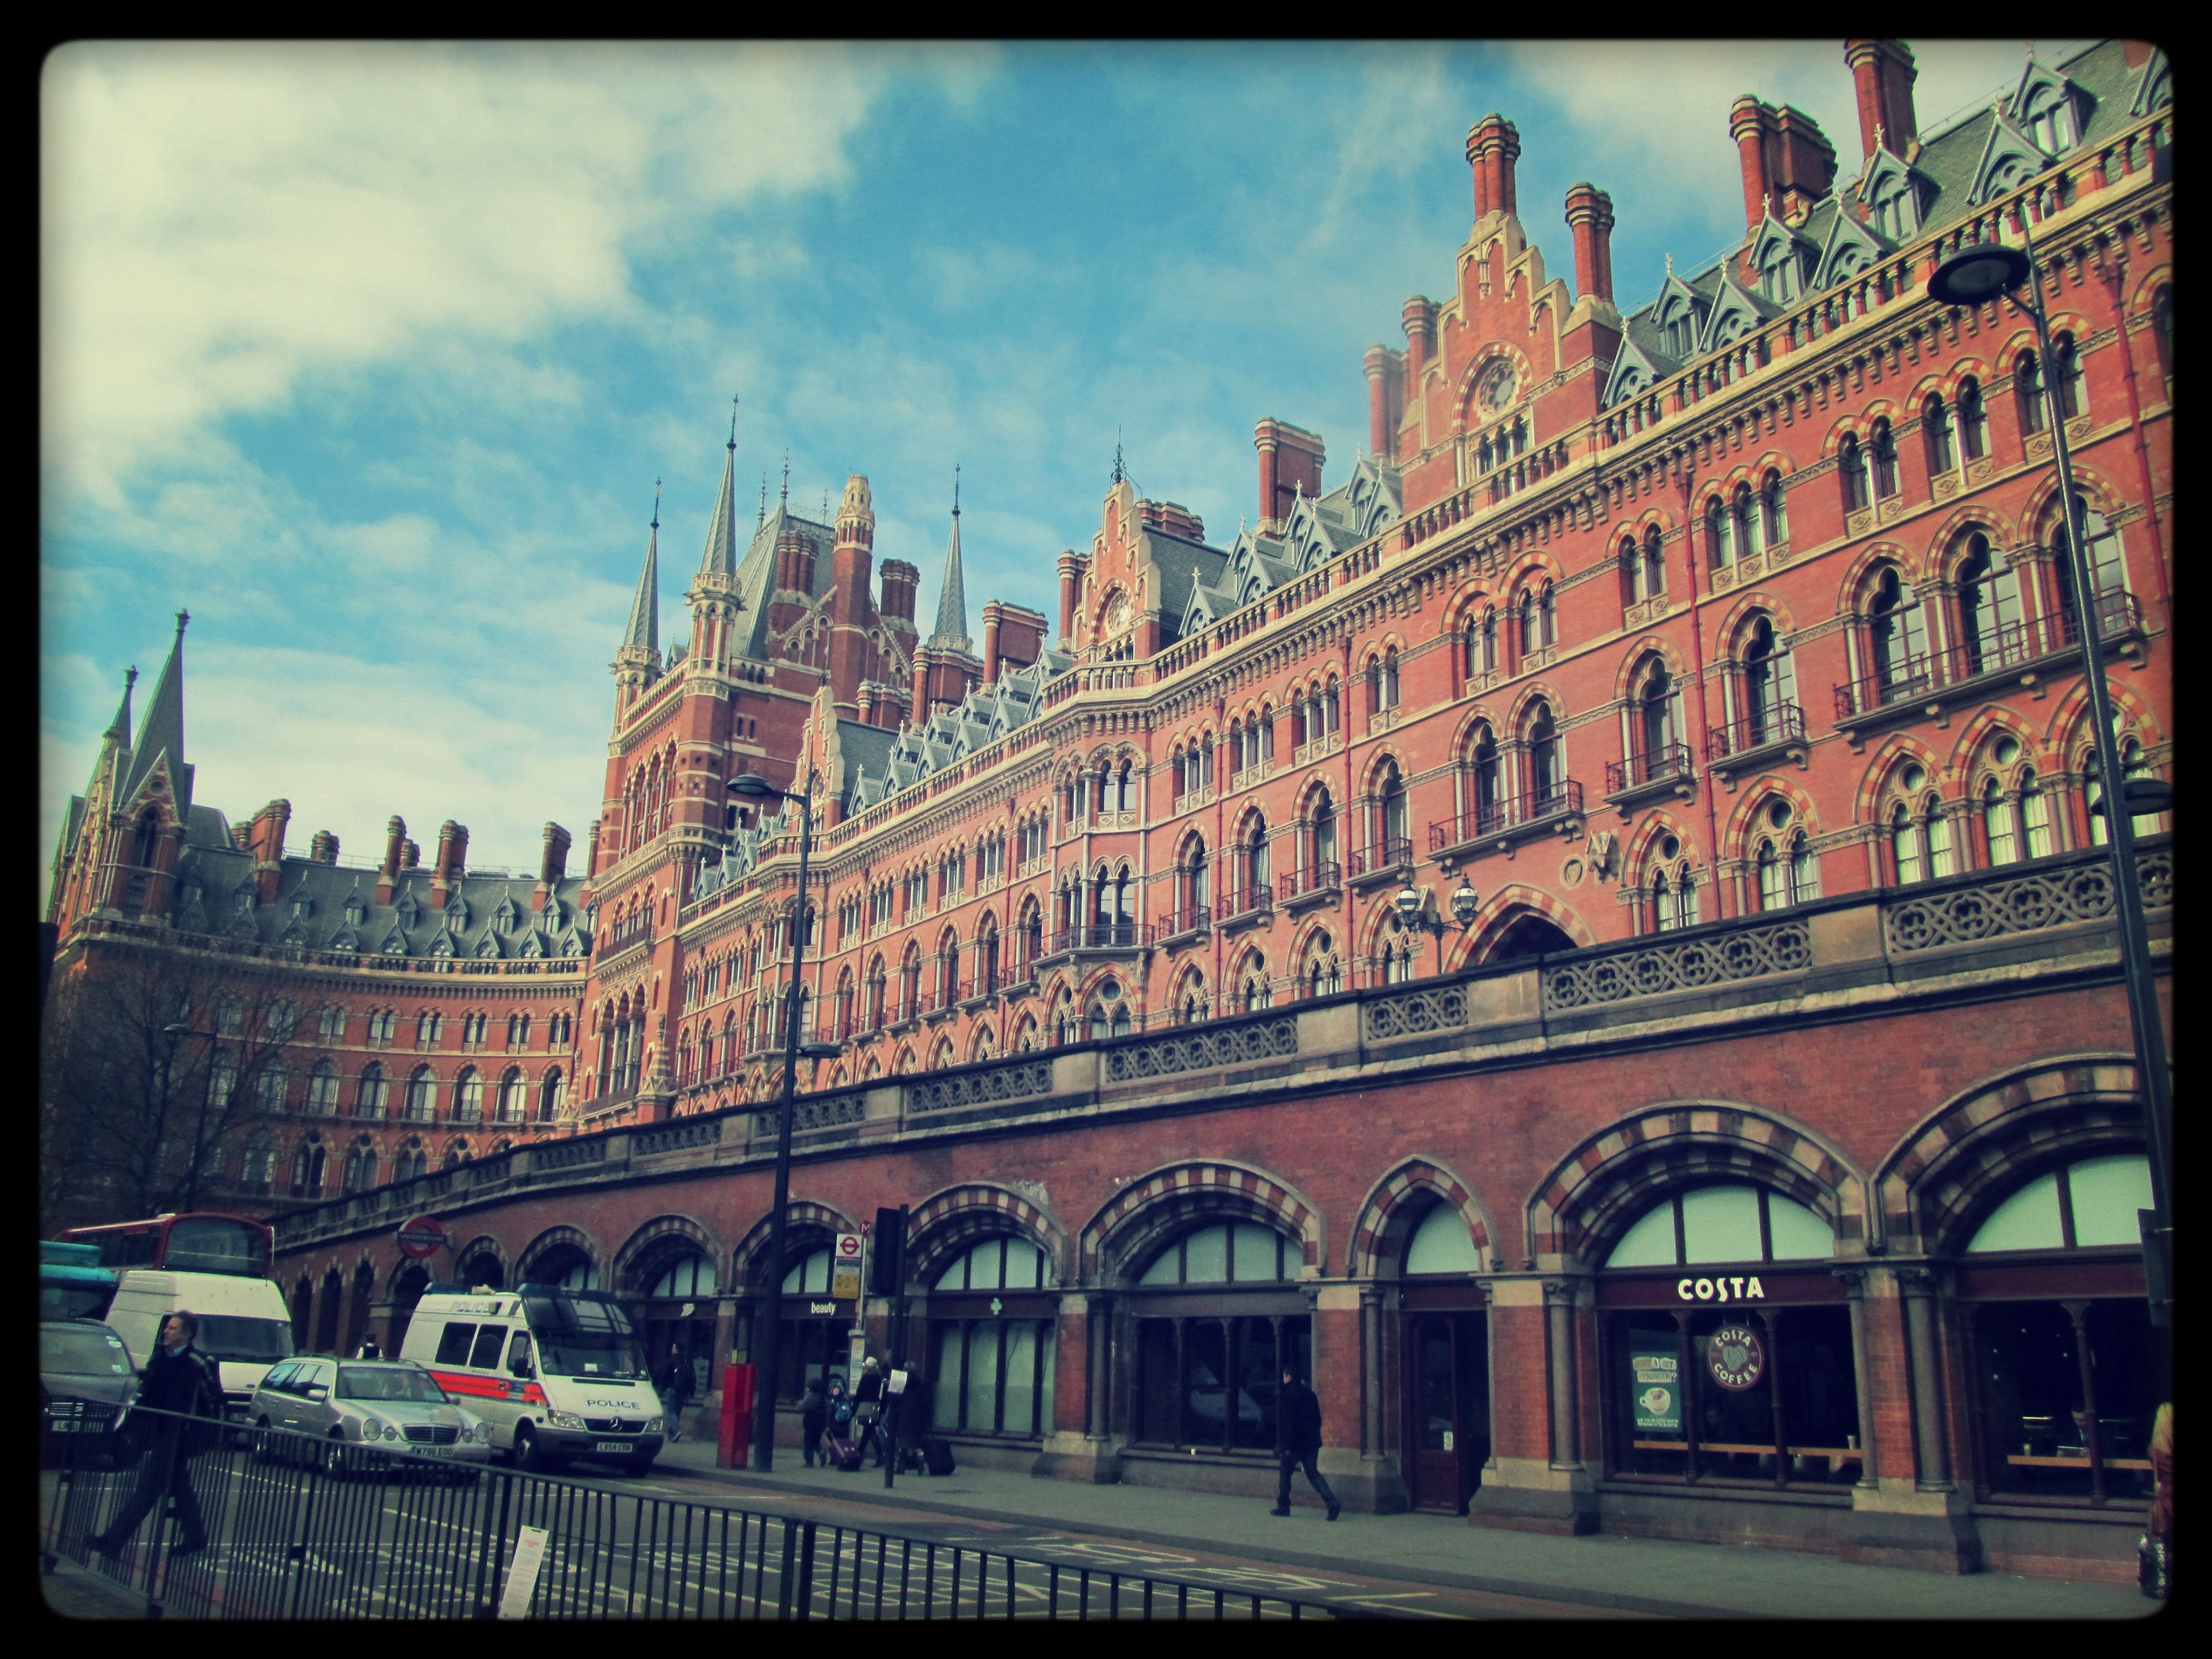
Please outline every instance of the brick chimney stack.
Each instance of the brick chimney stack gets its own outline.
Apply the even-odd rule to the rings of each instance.
[[[570,842],[569,832],[558,823],[548,822],[544,827],[540,874],[532,896],[532,912],[543,913],[556,886],[564,877]]]
[[[1379,343],[1368,347],[1363,364],[1369,386],[1370,451],[1386,459],[1391,457],[1395,424],[1390,406],[1389,373],[1395,354]]]
[[[392,902],[396,884],[396,874],[403,866],[402,861],[406,847],[411,844],[405,842],[405,825],[403,818],[395,815],[387,820],[387,846],[379,873],[374,901],[380,906]]]
[[[416,842],[410,839],[404,842],[400,850],[399,869],[403,872],[416,869],[419,865],[419,848]]]
[[[1468,133],[1465,149],[1473,171],[1477,222],[1493,211],[1510,216],[1516,212],[1516,164],[1522,149],[1516,125],[1500,115],[1494,113],[1483,117]]]
[[[1780,204],[1774,191],[1770,162],[1771,138],[1773,128],[1773,112],[1756,98],[1747,95],[1737,100],[1730,113],[1729,131],[1739,149],[1747,228],[1754,232],[1772,206],[1778,215]]]
[[[1835,149],[1810,116],[1792,106],[1783,105],[1776,111],[1775,143],[1779,159],[1772,172],[1772,181],[1780,191],[1782,218],[1792,225],[1802,223],[1814,206],[1829,194],[1838,171]]]
[[[1871,157],[1880,142],[1901,157],[1917,135],[1911,88],[1917,74],[1911,52],[1903,43],[1895,40],[1856,39],[1845,41],[1844,58],[1853,73],[1863,157]]]
[[[919,572],[916,567],[908,562],[887,558],[881,566],[882,612],[885,618],[913,622]]]
[[[310,856],[311,861],[325,865],[335,866],[340,848],[339,839],[336,835],[326,830],[317,830],[311,838]]]
[[[277,799],[267,803],[252,822],[250,849],[254,856],[254,872],[259,903],[275,902],[281,877],[286,831],[292,809],[288,800]]]
[[[1285,521],[1298,493],[1312,500],[1319,495],[1326,447],[1318,435],[1270,416],[1257,422],[1255,443],[1260,453],[1261,519],[1264,524]]]
[[[995,684],[999,677],[999,651],[1003,609],[1000,600],[987,601],[983,610],[983,638],[982,641],[983,684],[988,686]]]
[[[1085,562],[1072,550],[1063,550],[1057,561],[1059,587],[1059,636],[1064,648],[1072,648],[1073,623],[1079,580]]]
[[[1407,383],[1408,399],[1418,398],[1429,354],[1433,345],[1437,307],[1433,302],[1418,295],[1407,300],[1401,314],[1407,341]]]
[[[1613,290],[1610,257],[1610,234],[1615,223],[1611,197],[1586,181],[1572,185],[1565,199],[1565,221],[1572,232],[1577,297],[1613,301]]]

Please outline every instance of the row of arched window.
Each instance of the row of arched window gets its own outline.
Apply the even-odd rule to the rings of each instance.
[[[1930,478],[1948,475],[1988,453],[1987,411],[1978,378],[1963,380],[1954,404],[1947,405],[1941,395],[1932,394],[1921,404],[1922,435]],[[1863,443],[1856,434],[1846,434],[1839,442],[1837,455],[1844,508],[1856,513],[1899,495],[1900,487],[1897,444],[1887,416],[1874,420]],[[2048,422],[2040,358],[2032,349],[2016,357],[2012,380],[2017,432],[2022,441],[2046,431]],[[2087,394],[2081,356],[2071,332],[2060,332],[2053,340],[2051,388],[2062,422],[2073,420],[2087,408]]]

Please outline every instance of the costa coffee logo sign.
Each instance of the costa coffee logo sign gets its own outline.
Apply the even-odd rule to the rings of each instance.
[[[1683,1277],[1677,1285],[1678,1297],[1682,1301],[1717,1302],[1723,1303],[1765,1299],[1765,1295],[1759,1276],[1718,1277],[1717,1279]]]
[[[1732,1324],[1718,1328],[1708,1340],[1707,1359],[1709,1372],[1716,1382],[1727,1389],[1741,1391],[1755,1386],[1764,1371],[1764,1350],[1757,1334],[1745,1326]]]

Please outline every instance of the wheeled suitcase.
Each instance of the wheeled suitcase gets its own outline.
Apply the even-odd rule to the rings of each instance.
[[[933,1438],[927,1443],[926,1453],[926,1463],[929,1474],[934,1476],[950,1475],[955,1469],[955,1461],[951,1449],[948,1443],[942,1439]]]
[[[845,1437],[837,1428],[825,1430],[822,1443],[826,1459],[831,1467],[842,1472],[856,1472],[861,1468],[861,1449],[856,1439]]]

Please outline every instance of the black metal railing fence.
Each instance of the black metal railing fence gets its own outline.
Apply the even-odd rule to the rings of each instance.
[[[366,1445],[273,1429],[219,1429],[161,1413],[131,1411],[123,1432],[54,1437],[43,1480],[42,1569],[65,1559],[106,1571],[144,1596],[148,1615],[210,1619],[492,1618],[498,1613],[527,1527],[546,1534],[526,1608],[532,1618],[1289,1618],[1332,1615],[1322,1603],[1149,1575],[1060,1563],[799,1517],[699,1504],[453,1461],[397,1443]],[[111,1528],[147,1482],[160,1498],[113,1553],[95,1553],[93,1537]],[[205,1547],[189,1550],[177,1475],[181,1468],[196,1500]]]

